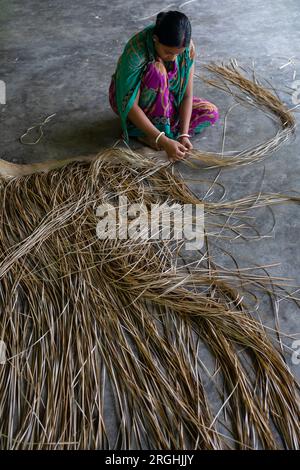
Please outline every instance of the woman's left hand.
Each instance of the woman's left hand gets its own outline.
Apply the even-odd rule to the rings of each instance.
[[[193,146],[191,142],[188,137],[184,136],[185,137],[180,137],[178,140],[179,142],[187,148],[187,150],[192,150],[193,148]]]

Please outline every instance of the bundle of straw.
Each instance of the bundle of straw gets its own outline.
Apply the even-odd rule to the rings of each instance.
[[[270,86],[271,90],[266,87],[256,76],[255,69],[246,68],[238,65],[236,60],[231,60],[228,65],[219,65],[214,63],[205,65],[202,67],[216,76],[214,80],[206,76],[201,77],[197,74],[194,75],[202,80],[206,83],[229,93],[236,101],[244,106],[257,108],[278,124],[280,128],[276,135],[266,141],[249,148],[239,151],[227,152],[226,156],[222,153],[206,152],[195,150],[192,156],[210,168],[221,167],[243,166],[262,160],[278,151],[281,146],[295,135],[296,127],[296,122],[295,117],[279,97],[277,93],[268,80],[264,79]],[[252,75],[254,79],[248,78],[242,72],[243,69],[249,76]],[[229,88],[231,84],[234,88]]]
[[[253,300],[266,292],[272,299],[287,298],[287,280],[270,276],[262,266],[259,275],[256,270],[227,269],[219,265],[210,254],[211,240],[217,240],[224,227],[236,237],[237,230],[246,230],[243,218],[251,208],[292,201],[297,203],[300,198],[274,194],[249,196],[239,200],[206,203],[194,194],[180,177],[170,171],[170,165],[133,151],[115,147],[103,151],[86,161],[75,161],[42,173],[37,166],[32,174],[7,178],[13,168],[8,164],[0,181],[1,208],[0,223],[0,279],[1,337],[7,348],[7,360],[0,367],[1,448],[6,449],[276,449],[298,449],[300,440],[299,421],[299,387],[276,340],[254,316]],[[97,206],[108,203],[115,206],[118,195],[126,196],[129,203],[143,203],[148,210],[155,204],[205,204],[205,245],[194,262],[187,262],[181,240],[127,238],[101,239],[97,237]],[[109,386],[114,399],[118,428],[115,436],[108,430],[107,403]],[[215,372],[204,364],[203,357],[209,353],[215,364]],[[240,225],[230,224],[227,219],[233,208]],[[298,299],[291,294],[289,298],[298,305]]]

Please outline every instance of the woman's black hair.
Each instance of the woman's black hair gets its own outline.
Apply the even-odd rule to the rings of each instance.
[[[177,11],[168,11],[166,12],[162,12],[157,15],[155,27],[154,32],[158,37],[160,43],[167,46],[180,48],[181,47],[186,47],[190,44],[191,36],[191,24],[188,18],[184,13]]]

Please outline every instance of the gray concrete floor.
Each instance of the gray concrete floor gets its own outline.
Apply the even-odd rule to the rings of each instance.
[[[22,163],[96,152],[100,147],[113,144],[120,135],[120,124],[108,103],[108,87],[118,59],[128,38],[155,18],[144,19],[164,8],[178,10],[183,1],[175,1],[170,8],[170,2],[153,1],[113,0],[109,2],[92,0],[67,2],[60,0],[47,1],[27,0],[0,1],[0,80],[5,81],[7,88],[7,104],[0,106],[1,158]],[[291,87],[296,69],[296,79],[300,79],[300,0],[222,0],[197,0],[180,7],[191,20],[197,53],[196,73],[204,72],[202,66],[213,60],[227,62],[232,56],[242,65],[250,65],[254,62],[257,73],[272,81],[288,108],[294,106],[291,96],[284,92],[286,86]],[[273,207],[277,223],[270,238],[251,243],[237,242],[230,244],[230,250],[246,265],[281,263],[268,271],[274,275],[282,275],[295,278],[295,284],[300,286],[299,251],[300,208],[295,204]],[[238,198],[257,191],[285,192],[289,190],[300,190],[299,133],[295,139],[270,158],[259,164],[220,172],[219,181],[227,186],[228,198]],[[225,151],[241,149],[266,140],[277,131],[276,125],[261,112],[238,106],[228,115]],[[193,93],[214,102],[220,110],[221,119],[214,127],[206,129],[194,141],[195,147],[212,151],[221,151],[224,116],[233,101],[230,96],[195,79]],[[299,311],[295,305],[281,301],[278,314],[282,331],[299,339]],[[19,141],[19,137],[33,124],[41,121],[53,113],[57,114],[45,127],[45,136],[37,146],[24,146]],[[257,220],[262,231],[267,231],[273,222],[268,209],[262,209]],[[267,299],[263,299],[261,313],[265,324],[272,326],[274,319]],[[218,170],[199,170],[199,177],[213,180]],[[300,377],[300,365],[294,365],[288,355],[287,360],[294,373]],[[296,63],[280,69],[292,55]],[[188,176],[192,173],[180,163],[183,174]],[[284,341],[291,348],[292,340],[286,337]],[[199,194],[204,189],[198,185]]]

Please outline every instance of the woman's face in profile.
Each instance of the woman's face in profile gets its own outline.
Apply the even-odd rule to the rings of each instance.
[[[178,55],[185,51],[185,47],[178,48],[176,47],[167,46],[160,43],[158,37],[154,34],[153,38],[155,49],[160,58],[164,61],[174,61]]]

